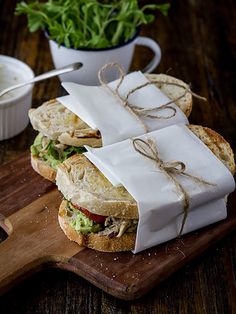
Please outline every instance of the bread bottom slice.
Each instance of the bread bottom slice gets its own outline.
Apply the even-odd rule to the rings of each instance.
[[[44,177],[45,179],[50,180],[50,181],[55,183],[56,175],[56,170],[51,167],[44,162],[44,161],[37,157],[31,154],[31,165],[34,170],[40,175]]]
[[[79,244],[80,246],[84,246],[98,251],[107,252],[113,252],[128,251],[133,250],[135,246],[136,232],[125,233],[119,238],[115,237],[111,238],[106,235],[100,235],[95,233],[83,234],[78,232],[72,228],[68,222],[67,213],[67,201],[63,200],[60,206],[58,216],[59,225],[65,234],[70,240],[75,242]]]

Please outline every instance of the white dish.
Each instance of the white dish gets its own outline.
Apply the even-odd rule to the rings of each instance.
[[[32,99],[32,90],[33,86],[29,85],[15,90],[6,94],[0,98],[0,140],[8,139],[18,134],[25,129],[29,122],[28,113],[29,108],[30,110]],[[0,90],[10,86],[33,78],[34,74],[32,70],[28,65],[21,61],[17,59],[8,56],[0,55]]]

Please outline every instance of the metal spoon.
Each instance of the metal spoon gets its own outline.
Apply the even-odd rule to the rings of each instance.
[[[82,63],[78,62],[66,66],[59,69],[55,69],[37,76],[30,80],[14,85],[7,88],[1,91],[0,92],[0,97],[9,92],[13,90],[24,86],[30,84],[38,82],[55,76],[58,75],[70,72],[76,70],[80,69],[83,65]]]

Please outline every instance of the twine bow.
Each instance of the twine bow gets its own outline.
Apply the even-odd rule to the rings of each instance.
[[[161,119],[168,119],[174,117],[176,114],[176,108],[171,105],[180,99],[184,97],[188,92],[193,96],[203,100],[207,100],[205,98],[198,95],[192,92],[189,86],[185,86],[177,83],[171,82],[165,82],[153,79],[130,90],[125,97],[122,97],[119,92],[119,89],[123,81],[125,76],[125,72],[123,68],[120,64],[116,63],[105,64],[98,72],[98,77],[100,84],[106,88],[114,95],[118,98],[123,106],[137,119],[144,129],[147,134],[148,132],[148,126],[144,123],[142,118]],[[128,100],[131,94],[132,94],[138,90],[143,88],[149,85],[153,85],[154,84],[161,84],[172,85],[180,87],[184,89],[184,93],[179,96],[158,107],[148,108],[139,107],[132,104]],[[119,74],[118,82],[115,91],[110,87],[104,77],[104,72],[110,68],[115,68],[118,70]],[[167,111],[167,115],[160,115],[157,113]],[[153,111],[157,114],[152,114]]]
[[[198,183],[209,185],[215,185],[202,179],[192,175],[185,172],[186,168],[185,164],[180,161],[176,161],[166,162],[162,160],[159,156],[159,151],[158,153],[157,147],[152,139],[148,138],[147,141],[139,138],[133,139],[133,146],[136,151],[147,158],[155,162],[159,169],[164,172],[169,179],[176,187],[177,194],[180,195],[183,201],[183,210],[184,214],[180,230],[178,236],[181,236],[183,231],[189,210],[190,202],[189,195],[175,177],[174,174],[178,174],[186,176],[192,179]]]

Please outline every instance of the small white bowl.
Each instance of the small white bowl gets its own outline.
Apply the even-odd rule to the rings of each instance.
[[[7,94],[0,97],[0,140],[8,139],[18,134],[24,130],[29,123],[28,112],[31,106],[32,98],[32,93],[33,85],[27,85],[27,86],[17,89]],[[32,69],[26,64],[19,60],[8,56],[0,55],[0,91],[10,86],[32,79],[34,76]]]

